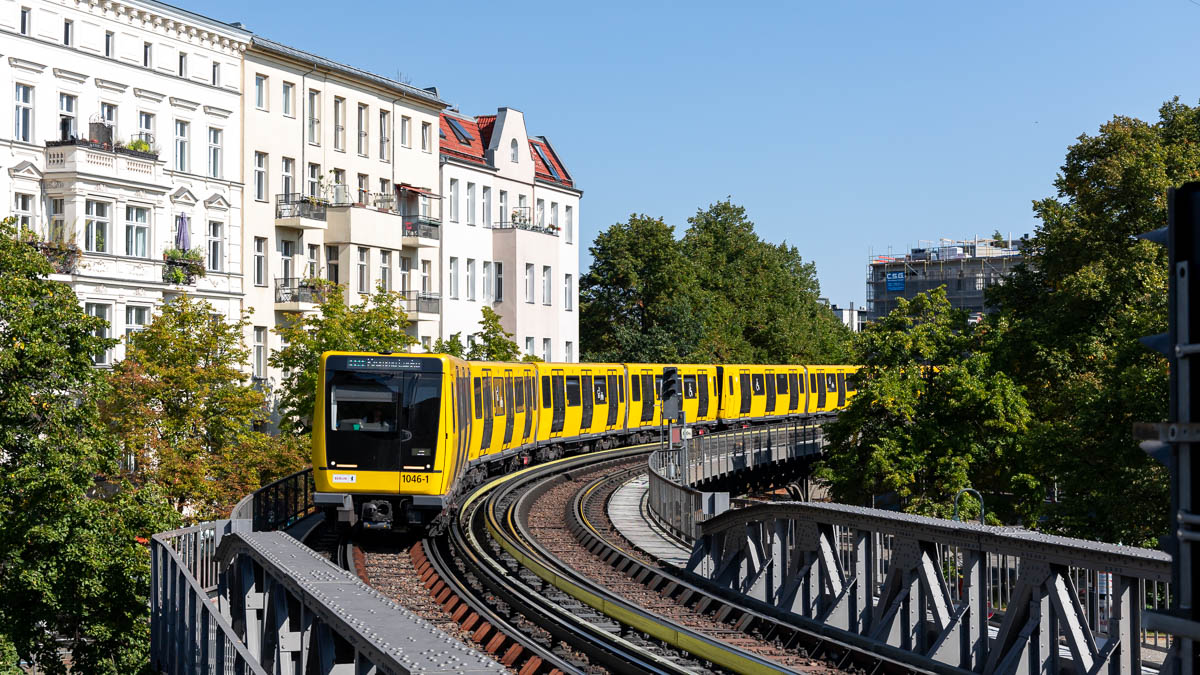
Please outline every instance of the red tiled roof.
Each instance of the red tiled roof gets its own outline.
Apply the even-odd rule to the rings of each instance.
[[[485,151],[490,142],[497,117],[492,115],[469,118],[443,113],[440,116],[440,127],[442,134],[440,141],[440,152],[456,158],[487,166]],[[529,138],[530,152],[534,163],[535,177],[546,181],[568,186],[574,186],[572,180],[548,142],[540,138]],[[471,138],[470,142],[461,144],[448,121],[449,116],[454,118]],[[539,146],[552,164],[560,176],[557,180],[536,151]]]
[[[465,144],[459,142],[457,137],[447,120],[447,114],[443,112],[440,116],[440,126],[443,137],[439,139],[441,152],[463,159],[486,165],[484,154],[484,145],[481,141],[481,135],[476,122],[462,117],[453,117],[472,138],[470,142]]]
[[[496,118],[495,114],[486,116],[479,116],[475,118],[479,130],[482,143],[485,148],[489,146]]]
[[[530,138],[529,142],[535,169],[535,177],[567,186],[572,186],[572,181],[564,169],[559,159],[550,147],[549,143],[539,139]],[[559,178],[555,177],[542,161],[537,151],[538,146],[542,149],[546,157],[554,166],[557,171]]]

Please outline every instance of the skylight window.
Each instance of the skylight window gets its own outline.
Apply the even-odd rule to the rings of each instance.
[[[538,155],[548,170],[555,180],[562,180],[554,164],[549,161],[541,145],[536,143],[533,144],[533,145]]]
[[[468,134],[464,127],[460,123],[457,119],[450,117],[446,117],[447,121],[449,124],[458,141],[463,144],[469,144],[474,140],[472,136]]]

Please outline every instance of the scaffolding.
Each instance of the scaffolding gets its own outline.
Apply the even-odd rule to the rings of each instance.
[[[967,311],[976,319],[989,310],[985,305],[985,290],[1002,282],[1022,260],[1019,242],[1011,239],[989,240],[978,239],[964,240],[939,239],[936,245],[919,246],[902,255],[872,255],[868,263],[866,290],[866,320],[873,321],[882,318],[895,309],[899,298],[910,299],[917,295],[945,286],[948,299],[953,307]]]

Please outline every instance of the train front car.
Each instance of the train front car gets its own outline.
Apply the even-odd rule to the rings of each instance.
[[[321,357],[317,403],[313,419],[313,461],[315,488],[314,502],[341,523],[360,523],[367,529],[424,528],[443,511],[446,495],[461,464],[457,445],[458,431],[442,401],[451,401],[451,388],[457,369],[455,360],[446,356],[329,352]]]

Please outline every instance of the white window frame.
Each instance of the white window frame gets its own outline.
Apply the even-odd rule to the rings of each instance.
[[[411,148],[411,117],[407,116],[401,116],[401,145],[406,148]]]
[[[458,188],[459,180],[451,177],[449,187],[449,220],[452,222],[459,222],[459,209]]]
[[[357,109],[357,126],[358,130],[357,145],[357,153],[361,156],[367,157],[369,150],[369,106],[366,104],[358,104]]]
[[[503,283],[503,262],[497,261],[493,263],[494,282],[493,286],[494,296],[494,301],[497,303],[503,302],[504,298]]]
[[[21,35],[28,36],[32,34],[32,10],[28,7],[21,7],[20,12],[20,16],[19,31]]]
[[[535,301],[535,265],[532,263],[526,263],[525,268],[525,302],[532,305]]]
[[[422,151],[428,152],[432,152],[432,125],[428,122],[423,122],[422,125],[421,147]]]
[[[254,237],[253,281],[255,286],[267,286],[266,271],[266,255],[267,239],[262,237]]]
[[[223,176],[222,148],[223,140],[223,129],[216,127],[208,127],[208,176],[211,178],[221,179]]]
[[[306,115],[307,121],[306,126],[307,142],[312,145],[320,145],[320,119],[318,114],[321,104],[320,100],[321,94],[320,90],[309,89],[307,94],[306,103]]]
[[[287,195],[292,195],[295,191],[295,180],[294,176],[295,162],[294,158],[284,157],[281,160],[281,186],[282,194]],[[264,192],[265,196],[269,197],[269,192]]]
[[[570,204],[565,207],[565,236],[567,244],[573,244],[574,232],[574,209]]]
[[[224,223],[216,220],[209,220],[207,227],[207,248],[208,258],[206,262],[208,271],[216,272],[220,272],[224,271]]]
[[[358,256],[357,269],[358,273],[357,278],[358,293],[363,294],[367,294],[370,292],[369,287],[370,282],[369,271],[369,248],[363,247],[357,247]]]
[[[19,232],[32,231],[35,218],[34,208],[35,198],[34,194],[16,192],[14,195],[14,215],[17,219],[18,229]]]
[[[260,74],[255,74],[255,101],[256,109],[264,111],[269,110],[269,80],[267,76]]]
[[[174,145],[175,151],[175,170],[186,173],[190,170],[190,121],[177,119],[176,118],[174,127],[175,133]]]
[[[572,311],[573,307],[573,291],[573,281],[572,274],[564,274],[564,293],[563,306],[565,311]]]
[[[527,336],[525,339],[525,353],[531,356],[535,355],[535,338],[531,336]]]
[[[573,362],[574,356],[573,341],[565,341],[564,358],[566,362]]]
[[[103,319],[106,323],[96,331],[93,335],[103,338],[110,337],[111,331],[112,303],[99,303],[87,302],[85,305],[85,312],[90,316]],[[92,356],[93,365],[100,366],[110,365],[111,361],[111,349],[106,349],[99,354]]]
[[[391,158],[390,151],[390,111],[384,110],[379,110],[379,159],[385,162],[390,162]]]
[[[34,86],[18,82],[14,86],[14,139],[23,142],[32,142],[35,137],[33,127],[35,119],[34,110]]]
[[[77,96],[70,94],[59,92],[59,132],[61,137],[62,125],[63,118],[66,118],[70,120],[68,136],[74,137],[78,137],[79,132],[78,127],[78,101]]]
[[[488,303],[493,302],[493,276],[492,261],[482,261],[482,300]]]
[[[476,203],[475,199],[476,187],[475,183],[468,182],[466,190],[466,225],[475,226]]]
[[[151,207],[132,204],[126,204],[126,248],[125,255],[133,257],[148,258],[150,254],[150,219],[152,211]],[[140,214],[144,216],[144,220],[140,220],[136,217]]]
[[[345,152],[345,98],[335,96],[333,102],[334,130],[333,145],[335,151]]]
[[[153,42],[143,42],[143,67],[148,68],[153,68]]]
[[[519,163],[519,142],[515,138],[510,141],[510,159],[511,163]]]
[[[74,22],[70,19],[64,19],[63,26],[63,44],[69,47],[73,46],[75,41]]]
[[[115,50],[115,33],[111,31],[105,31],[104,52],[104,56],[107,58],[114,58]]]
[[[313,197],[320,197],[320,164],[310,162],[308,165],[308,173],[306,178],[307,182],[307,195]]]
[[[294,118],[295,114],[294,107],[295,87],[294,83],[290,82],[284,81],[281,88],[282,106],[282,114],[287,117]]]
[[[423,258],[420,262],[421,284],[421,290],[422,294],[428,294],[432,293],[432,289],[431,285],[432,281],[432,268],[431,261]]]
[[[552,271],[552,266],[542,266],[543,305],[548,306],[552,306],[552,296],[553,292],[552,285],[552,280],[553,276]]]
[[[254,197],[256,201],[266,202],[268,198],[267,169],[269,158],[266,153],[254,151]]]
[[[448,283],[449,297],[452,299],[458,299],[459,294],[458,265],[458,257],[450,256],[448,264]]]
[[[178,54],[178,76],[182,78],[188,78],[188,53],[180,51]]]
[[[319,263],[319,256],[320,246],[315,244],[307,244],[307,266],[308,266],[306,278],[311,279],[317,278],[319,271],[318,267]]]
[[[489,228],[492,226],[491,209],[491,186],[483,186],[481,192],[481,201],[482,213],[481,222],[484,228]]]
[[[47,235],[49,241],[58,242],[64,242],[66,238],[65,227],[65,198],[49,198],[49,227]]]
[[[221,63],[215,60],[212,63],[212,77],[211,84],[217,87],[221,86]]]
[[[143,330],[149,322],[152,309],[150,306],[126,304],[125,334],[127,343],[129,338],[134,333]]]
[[[539,228],[545,228],[545,200],[540,198],[536,200],[536,226]]]
[[[467,288],[466,293],[466,300],[473,301],[476,299],[475,288],[475,260],[468,257],[466,265],[466,284]]]
[[[253,330],[253,376],[255,379],[262,380],[266,378],[266,371],[267,335],[268,331],[266,326],[255,326]]]
[[[391,251],[385,250],[381,250],[379,254],[380,262],[380,281],[385,291],[392,291],[391,276]]]
[[[97,253],[111,253],[111,227],[113,203],[107,201],[87,199],[85,205],[85,238],[84,247],[85,251]],[[105,215],[101,216],[99,212],[102,205]]]
[[[543,338],[543,342],[542,357],[543,361],[548,362],[552,362],[552,340],[549,338]]]
[[[335,283],[340,283],[340,273],[339,246],[333,245],[325,245],[326,259],[326,279]]]

